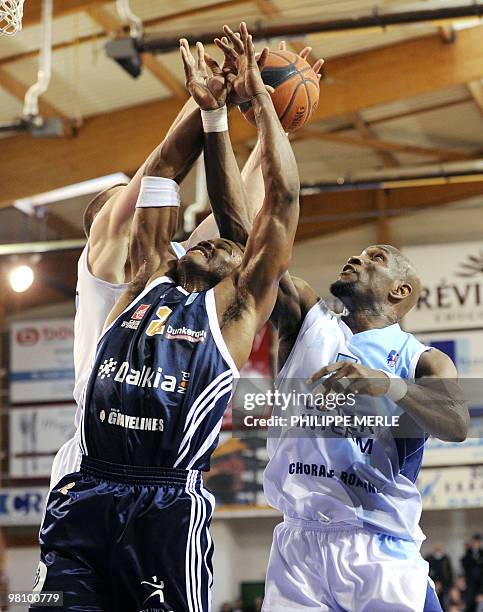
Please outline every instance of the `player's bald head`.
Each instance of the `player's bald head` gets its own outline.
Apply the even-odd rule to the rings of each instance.
[[[421,282],[418,274],[411,260],[398,249],[391,245],[374,245],[383,249],[389,254],[391,261],[391,266],[394,280],[403,285],[409,285],[410,291],[406,297],[399,302],[399,312],[401,317],[411,310],[417,302],[421,289]]]

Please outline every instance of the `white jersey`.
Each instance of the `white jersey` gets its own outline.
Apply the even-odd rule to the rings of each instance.
[[[423,541],[424,536],[418,525],[421,512],[421,498],[415,483],[422,459],[425,438],[395,438],[389,426],[371,431],[369,438],[367,427],[364,433],[340,427],[333,427],[329,437],[315,434],[301,437],[301,430],[285,432],[283,436],[269,437],[268,444],[269,462],[264,474],[264,490],[269,503],[290,518],[314,521],[331,528],[348,526],[362,528],[417,542]],[[392,372],[405,379],[413,380],[418,361],[422,353],[429,349],[395,324],[382,329],[373,329],[354,334],[342,320],[328,309],[324,302],[319,302],[307,314],[294,346],[276,381],[277,390],[289,393],[296,382],[304,381],[323,366],[342,360],[354,360],[368,367]],[[380,399],[393,415],[402,413],[401,409],[387,399]]]
[[[76,471],[80,461],[80,455],[78,433],[82,415],[83,397],[95,357],[98,341],[102,333],[105,322],[110,312],[119,298],[127,287],[127,283],[121,284],[113,284],[95,277],[89,270],[88,261],[89,242],[86,243],[78,262],[78,273],[76,291],[76,311],[74,329],[74,358],[75,378],[73,395],[77,405],[75,417],[75,427],[77,432],[73,438],[64,444],[55,457],[52,469],[51,480],[51,486],[55,485],[64,474]],[[182,257],[186,253],[179,243],[172,242],[172,248],[178,257]]]

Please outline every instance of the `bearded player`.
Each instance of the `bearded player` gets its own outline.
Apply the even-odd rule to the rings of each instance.
[[[136,207],[130,249],[133,280],[108,319],[108,327],[101,338],[86,396],[82,427],[83,456],[80,471],[65,476],[51,493],[41,534],[42,560],[46,568],[43,590],[63,590],[65,610],[159,610],[152,594],[162,592],[163,606],[181,612],[210,610],[211,544],[208,530],[213,500],[203,487],[201,471],[207,469],[238,370],[248,359],[255,334],[270,316],[277,295],[278,281],[288,267],[297,223],[299,180],[294,156],[262,81],[250,35],[243,23],[240,30],[245,50],[239,60],[238,77],[244,82],[246,99],[253,103],[262,153],[262,169],[268,195],[257,218],[245,251],[234,242],[224,239],[202,242],[177,261],[169,245],[176,226],[179,193],[173,165],[166,165],[158,178],[143,179]],[[227,84],[222,73],[217,70],[212,90],[206,83],[195,83],[194,91],[204,87],[217,92],[202,114],[205,132],[228,132],[224,106]],[[183,40],[182,53],[189,86],[194,78],[195,62]],[[197,67],[204,63],[202,45],[198,46]]]

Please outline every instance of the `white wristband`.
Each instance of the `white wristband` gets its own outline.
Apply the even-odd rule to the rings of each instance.
[[[228,118],[227,109],[226,105],[218,109],[209,111],[203,110],[201,112],[203,127],[205,133],[214,132],[221,132],[228,131]]]
[[[179,187],[177,183],[171,179],[160,177],[146,176],[141,179],[141,185],[139,195],[136,204],[136,208],[167,207],[180,207],[180,202]]]
[[[389,377],[390,381],[388,390],[384,396],[387,397],[396,403],[403,399],[406,396],[408,389],[407,383],[402,378],[391,372],[381,370]]]

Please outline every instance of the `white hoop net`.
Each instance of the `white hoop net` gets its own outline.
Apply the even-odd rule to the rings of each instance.
[[[23,8],[24,0],[0,0],[0,35],[13,35],[19,31],[22,27]]]

